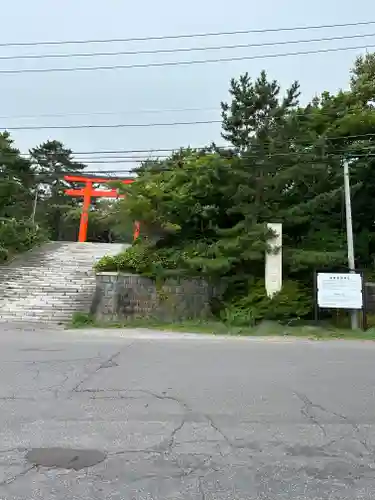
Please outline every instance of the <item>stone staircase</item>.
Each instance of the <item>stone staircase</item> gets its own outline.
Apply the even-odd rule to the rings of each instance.
[[[85,312],[89,311],[95,288],[95,275],[93,269],[94,263],[105,255],[113,255],[119,253],[127,245],[119,244],[80,243],[56,242],[49,243],[20,256],[7,266],[0,266],[0,322],[10,322],[17,323],[24,322],[60,324],[68,322],[72,317],[73,313],[78,311]]]

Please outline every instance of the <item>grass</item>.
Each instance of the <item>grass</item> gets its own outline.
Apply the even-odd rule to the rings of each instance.
[[[69,327],[74,328],[143,328],[154,329],[166,332],[197,333],[216,335],[243,336],[256,337],[288,337],[305,338],[313,340],[345,339],[360,340],[375,340],[375,328],[371,328],[366,331],[358,330],[353,331],[347,328],[338,328],[329,324],[319,326],[306,324],[297,326],[285,325],[275,322],[264,322],[254,327],[239,327],[226,324],[219,321],[187,321],[179,323],[175,322],[173,323],[163,322],[151,319],[135,319],[130,321],[118,322],[109,322],[101,323],[96,321],[92,316],[82,313],[75,313]]]

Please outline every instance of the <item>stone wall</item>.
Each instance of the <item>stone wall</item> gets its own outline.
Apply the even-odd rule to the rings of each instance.
[[[96,274],[96,289],[91,308],[91,312],[98,321],[118,321],[142,318],[148,318],[167,322],[180,321],[191,319],[206,319],[211,316],[210,307],[210,301],[214,294],[214,289],[201,279],[169,279],[158,285],[154,280],[134,274],[105,272]],[[366,283],[366,306],[369,314],[375,314],[375,283]]]
[[[375,314],[375,283],[366,283],[365,292],[365,297],[367,312],[371,314]]]
[[[202,279],[169,279],[162,283],[158,284],[151,279],[133,274],[103,272],[96,275],[96,290],[91,310],[96,319],[100,321],[117,321],[141,318],[149,318],[164,321],[181,321],[189,319],[207,319],[210,315],[210,309],[209,305],[213,289]]]

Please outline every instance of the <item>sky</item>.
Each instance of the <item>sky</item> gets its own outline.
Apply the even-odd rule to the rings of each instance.
[[[220,102],[227,99],[230,79],[247,71],[255,79],[263,68],[285,88],[295,80],[300,81],[303,104],[326,89],[332,92],[348,86],[350,69],[356,56],[366,49],[285,57],[277,57],[206,64],[85,71],[30,73],[1,73],[7,70],[93,66],[129,65],[198,59],[263,56],[288,52],[351,46],[375,46],[375,25],[314,30],[242,34],[233,36],[127,42],[48,46],[3,46],[10,43],[143,37],[229,31],[287,28],[305,26],[350,23],[375,20],[369,17],[373,5],[371,0],[303,0],[261,2],[252,0],[190,0],[186,2],[167,0],[141,0],[137,2],[122,0],[66,0],[59,2],[48,0],[12,0],[1,11],[0,52],[0,129],[28,126],[39,126],[164,123],[220,120]],[[220,145],[220,123],[205,124],[94,129],[44,130],[17,130],[11,132],[17,147],[24,153],[46,140],[55,139],[62,141],[77,154],[77,158],[103,161],[96,152],[107,150],[142,150],[169,149],[187,146],[198,147],[214,141]],[[160,54],[147,54],[77,57],[58,59],[3,59],[9,56],[131,51],[201,47],[240,44],[257,44],[326,37],[373,34],[364,38],[275,46]],[[125,163],[90,163],[90,171],[128,170],[133,164]]]

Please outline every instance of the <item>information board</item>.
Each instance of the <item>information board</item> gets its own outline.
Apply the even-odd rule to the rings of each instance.
[[[319,308],[358,309],[363,309],[362,275],[353,273],[317,273],[317,303]]]

